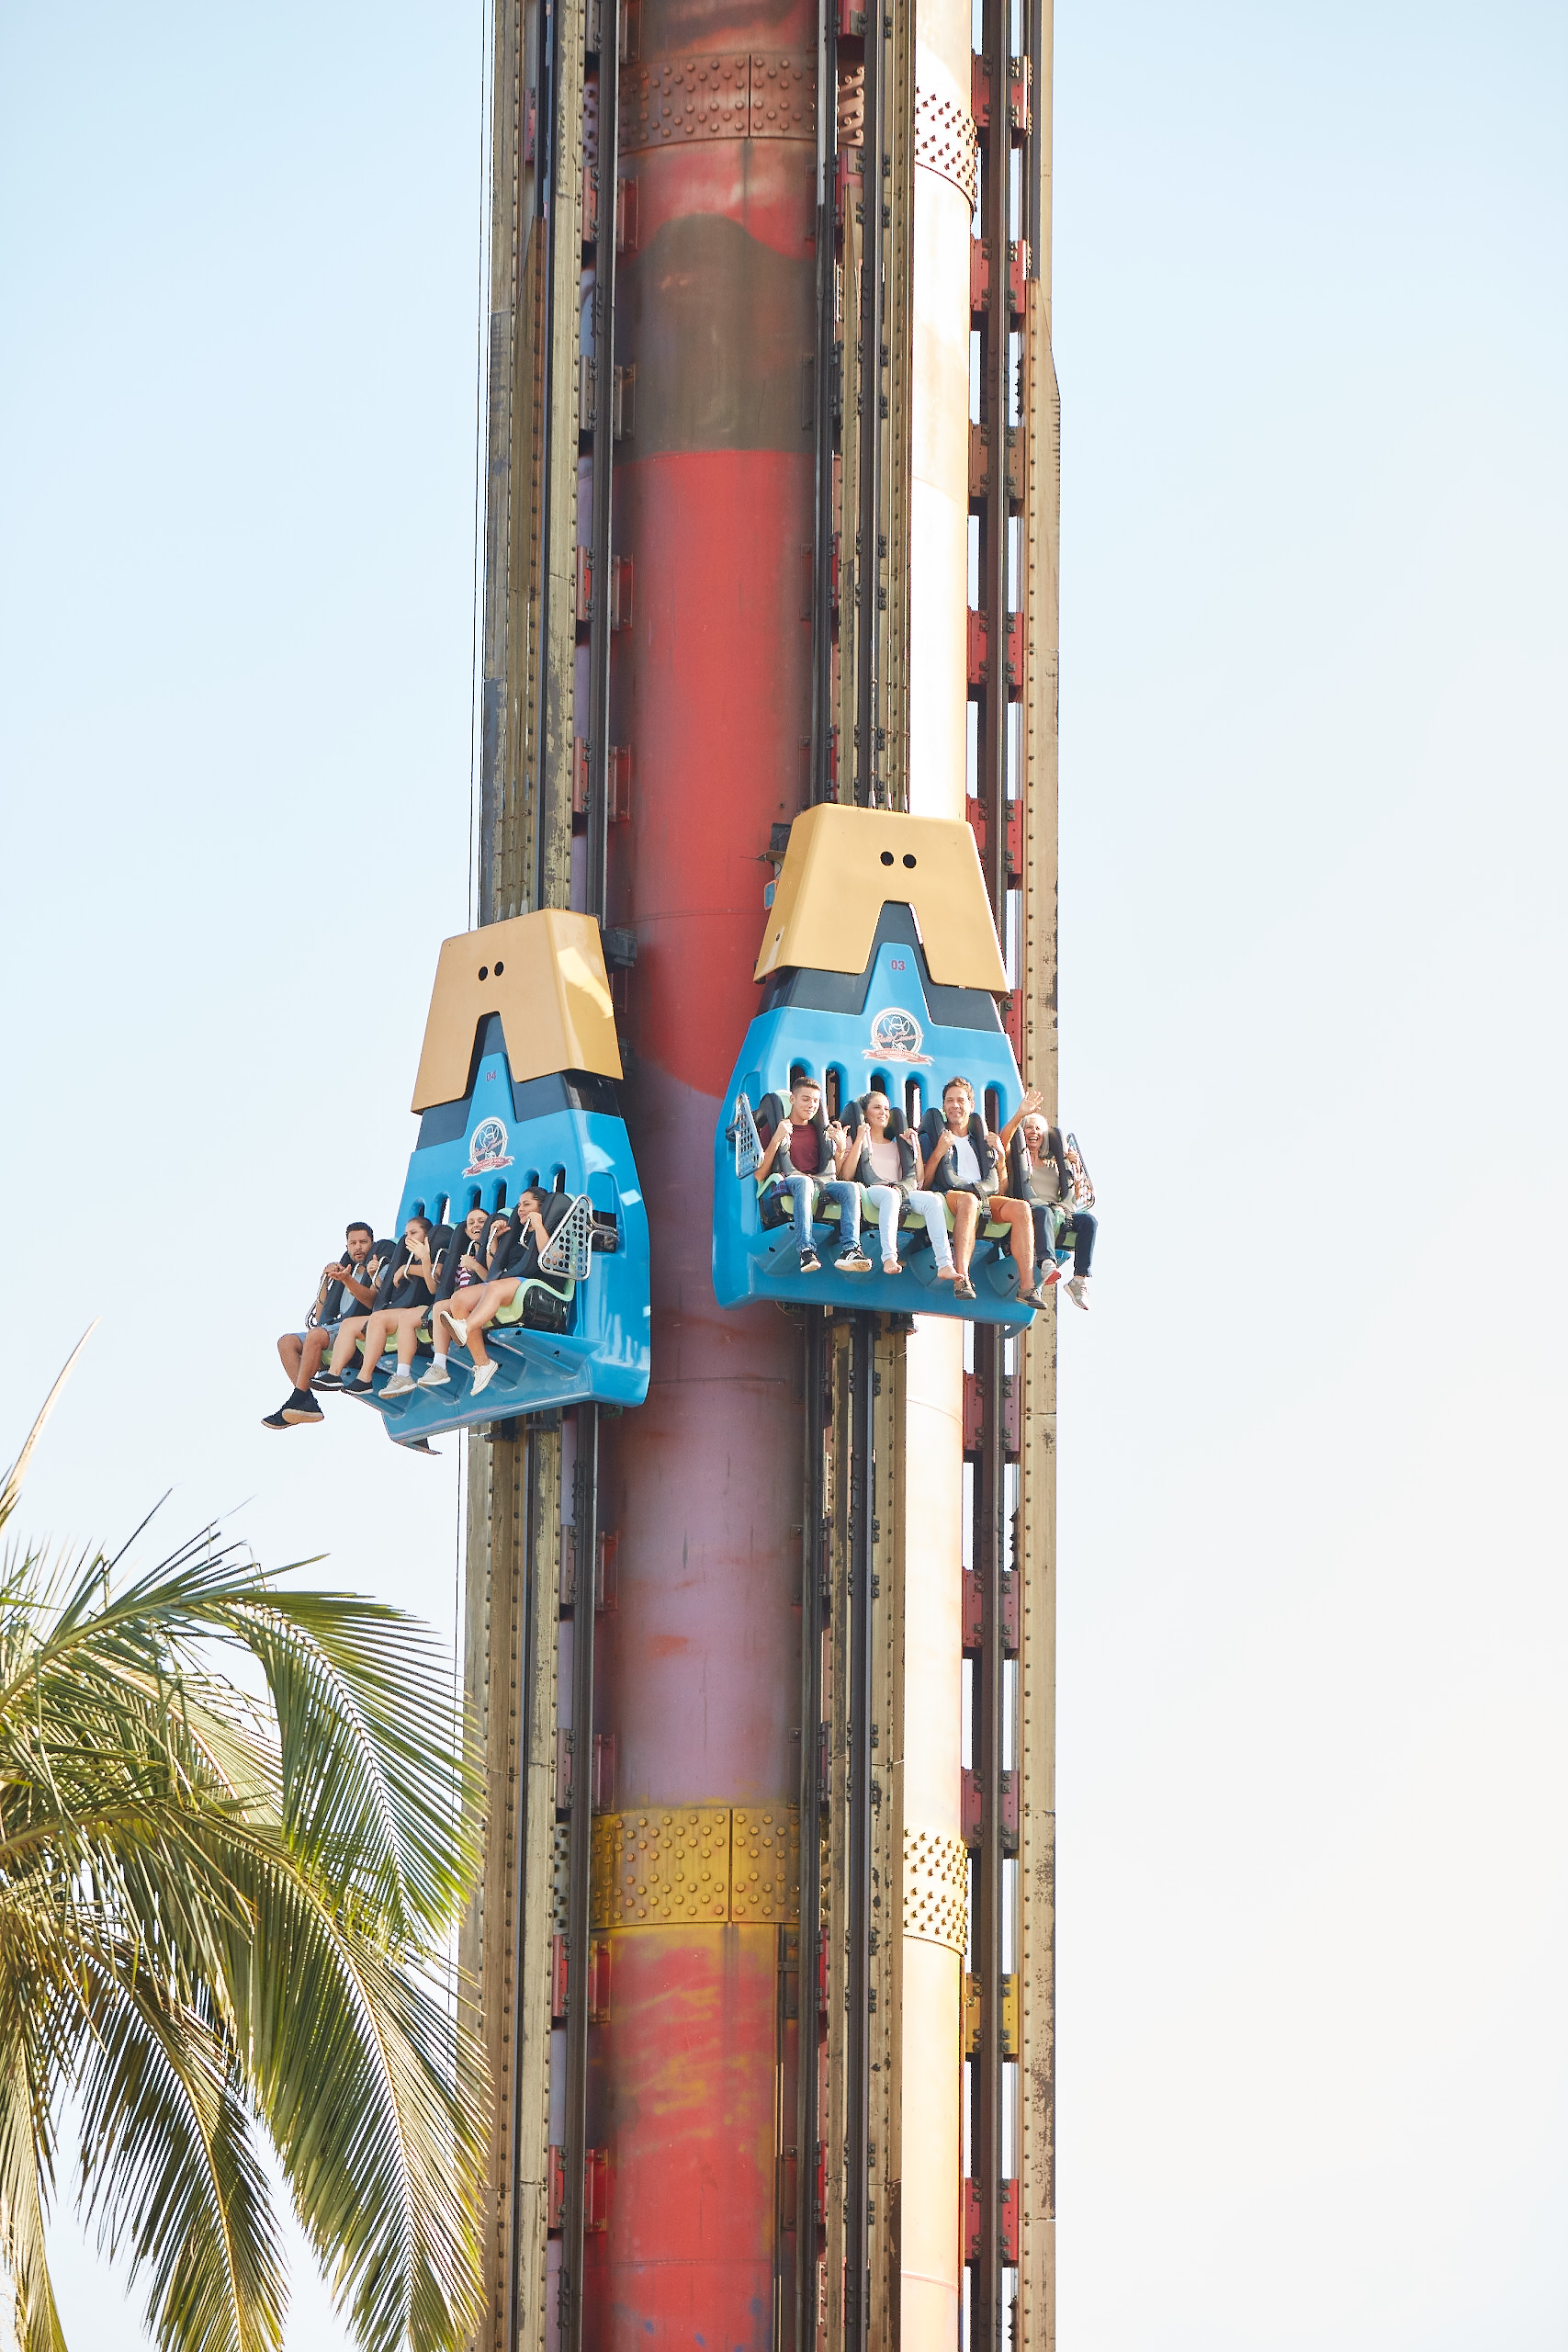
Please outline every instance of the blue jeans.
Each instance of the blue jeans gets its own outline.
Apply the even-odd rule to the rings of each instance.
[[[1073,1246],[1075,1277],[1089,1277],[1097,1230],[1097,1218],[1089,1211],[1069,1212],[1062,1208],[1032,1203],[1036,1256],[1042,1261],[1054,1258],[1057,1241]]]
[[[795,1239],[799,1251],[803,1254],[813,1250],[812,1216],[818,1192],[839,1203],[840,1243],[844,1249],[858,1249],[860,1230],[860,1193],[853,1182],[818,1179],[796,1173],[781,1180],[793,1195]]]

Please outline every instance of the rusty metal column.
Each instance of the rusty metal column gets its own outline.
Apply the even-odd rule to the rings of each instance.
[[[770,2345],[793,2316],[793,2265],[779,2258],[784,2148],[795,2136],[780,2101],[785,1960],[797,1907],[791,1858],[799,1777],[802,1351],[799,1332],[771,1306],[722,1315],[711,1286],[711,1140],[730,1065],[749,1018],[771,833],[805,806],[811,718],[807,553],[812,543],[813,433],[807,368],[814,341],[817,16],[806,2],[719,11],[645,0],[628,10],[619,119],[622,221],[615,354],[631,396],[615,461],[614,537],[623,581],[611,682],[614,741],[630,750],[630,808],[610,838],[607,920],[635,932],[637,961],[624,981],[627,1116],[645,1190],[652,1244],[653,1376],[647,1405],[602,1429],[601,1520],[615,1553],[615,1599],[601,1619],[596,1724],[614,1747],[615,1799],[595,1828],[594,1930],[609,1945],[608,1991],[592,2037],[590,2138],[608,2152],[606,2207],[586,2249],[584,2338],[599,2351]]]

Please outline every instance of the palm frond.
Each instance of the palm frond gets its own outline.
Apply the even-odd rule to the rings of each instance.
[[[82,2199],[87,2218],[100,2218],[102,2241],[111,2258],[128,2251],[130,2282],[148,2271],[147,2319],[162,2352],[276,2352],[282,2342],[287,2281],[276,2220],[224,2039],[189,2006],[174,2010],[150,1976],[121,1953],[116,1971],[95,1965],[76,2082],[82,2114]]]
[[[13,2014],[0,2041],[5,2058],[0,2064],[0,2246],[15,2293],[17,2339],[23,2352],[67,2352],[50,2274],[44,2232],[43,2188],[51,2177],[52,2156],[47,2120],[28,2061],[28,2038],[21,2020]]]
[[[284,2306],[284,2278],[255,2134],[276,2147],[299,2215],[365,2352],[442,2352],[480,2318],[477,2226],[484,2066],[454,2021],[446,1973],[452,1935],[474,1878],[479,1789],[446,1658],[414,1619],[341,1592],[297,1591],[207,1530],[155,1566],[121,1581],[97,1551],[53,1564],[26,1548],[0,1561],[0,2252],[17,2282],[26,2352],[62,2352],[41,2232],[53,2171],[53,2103],[74,2092],[82,2124],[82,2196],[109,2250],[141,2284],[163,2352],[276,2352]],[[240,1647],[261,1664],[265,1697],[248,1697],[213,1662]],[[11,1511],[42,1415],[3,1490]]]
[[[15,1508],[33,1450],[76,1361],[96,1324],[96,1317],[76,1344],[57,1377],[34,1421],[19,1454],[0,1483],[0,1529],[4,1528]]]

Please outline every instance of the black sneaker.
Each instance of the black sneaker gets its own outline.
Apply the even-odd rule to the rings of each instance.
[[[820,1261],[814,1250],[800,1252],[798,1271],[804,1274],[814,1273],[820,1271]]]
[[[264,1418],[261,1425],[270,1430],[280,1430],[289,1426],[284,1416],[282,1408]]]
[[[320,1406],[308,1391],[296,1389],[288,1401],[281,1410],[282,1419],[290,1425],[307,1422],[322,1422],[325,1418]]]
[[[344,1396],[367,1399],[371,1396],[373,1384],[370,1380],[361,1381],[355,1377],[346,1377],[341,1380],[339,1393]]]
[[[317,1374],[310,1385],[314,1393],[334,1393],[340,1391],[344,1384],[341,1377],[329,1372]]]

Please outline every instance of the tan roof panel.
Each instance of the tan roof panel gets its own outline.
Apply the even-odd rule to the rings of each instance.
[[[967,823],[820,803],[795,819],[753,977],[759,980],[782,968],[797,967],[860,974],[869,962],[882,906],[890,899],[911,905],[933,982],[1001,993],[1008,984],[973,832]]]
[[[517,1081],[576,1069],[619,1080],[622,1069],[599,928],[592,916],[547,909],[490,925],[443,942],[412,1105],[414,1113],[466,1095],[477,1027],[490,1012],[501,1014],[512,1076]]]

